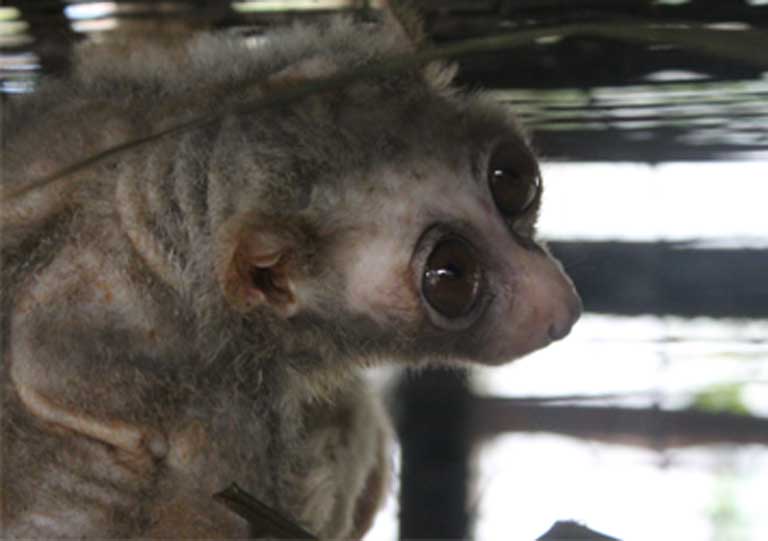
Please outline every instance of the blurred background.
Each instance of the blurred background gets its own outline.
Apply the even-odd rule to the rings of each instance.
[[[538,29],[546,31],[518,47],[459,57],[461,84],[487,90],[521,116],[542,158],[545,187],[541,232],[580,290],[587,312],[567,340],[502,368],[405,373],[393,368],[373,371],[371,378],[385,392],[400,438],[396,461],[399,477],[387,506],[366,540],[458,538],[536,540],[557,520],[575,520],[625,541],[658,539],[764,541],[768,535],[768,292],[768,0],[424,0],[411,2],[423,13],[428,34],[435,45]],[[250,1],[112,1],[7,0],[0,8],[0,92],[4,101],[10,94],[34,92],[40,74],[67,72],[73,46],[81,40],[140,39],[218,29],[251,35],[298,18],[319,18],[344,10],[361,19],[374,18],[378,2],[346,0]]]

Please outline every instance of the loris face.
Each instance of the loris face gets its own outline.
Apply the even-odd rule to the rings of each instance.
[[[437,357],[497,364],[525,355],[567,335],[581,312],[581,303],[571,283],[558,264],[533,238],[535,221],[541,200],[542,184],[536,160],[520,138],[512,135],[493,142],[475,156],[469,156],[457,170],[439,162],[424,162],[408,173],[399,168],[385,167],[376,183],[389,187],[387,199],[364,213],[367,222],[349,244],[339,247],[339,261],[346,271],[346,303],[350,310],[368,316],[383,325],[399,325],[417,329],[423,348]]]
[[[254,299],[257,304],[263,296],[287,319],[318,322],[352,358],[383,357],[411,362],[452,360],[497,364],[510,361],[566,336],[581,313],[581,301],[560,266],[535,239],[535,224],[541,202],[543,186],[537,161],[513,120],[495,107],[479,101],[477,112],[470,97],[467,101],[433,100],[420,107],[393,105],[388,114],[356,110],[345,129],[351,143],[341,151],[366,156],[332,181],[316,183],[304,217],[318,240],[315,261],[322,260],[311,272],[301,271],[302,265],[292,264],[291,246],[268,236],[246,244],[240,274],[247,285],[234,297]],[[379,139],[397,138],[396,152],[376,151]]]

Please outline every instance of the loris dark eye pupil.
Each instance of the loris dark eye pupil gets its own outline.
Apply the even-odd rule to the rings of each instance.
[[[522,177],[514,173],[498,169],[493,171],[490,176],[491,191],[495,202],[501,213],[507,216],[513,216],[522,214],[531,206],[537,194],[537,182],[531,179]]]
[[[505,144],[492,154],[488,170],[488,179],[491,192],[495,203],[500,212],[507,217],[516,217],[526,212],[533,204],[540,190],[540,184],[537,165],[534,158],[515,146]]]
[[[441,241],[434,248],[427,261],[423,276],[422,285],[423,294],[432,307],[446,317],[455,318],[468,314],[473,307],[477,298],[482,278],[482,272],[473,252],[467,243],[457,238],[449,238]]]

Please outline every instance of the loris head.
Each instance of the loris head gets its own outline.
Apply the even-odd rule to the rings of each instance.
[[[304,348],[333,351],[351,362],[383,358],[412,362],[452,360],[497,364],[519,357],[566,336],[582,310],[579,298],[559,265],[536,240],[536,223],[543,187],[537,161],[511,113],[481,96],[451,87],[446,70],[432,65],[426,69],[357,81],[340,89],[297,102],[288,108],[238,120],[232,141],[252,141],[246,157],[223,153],[231,171],[243,171],[230,163],[245,160],[243,167],[262,182],[252,195],[237,193],[219,230],[218,276],[229,302],[247,318],[249,313],[271,314],[302,337],[307,326],[316,330],[312,338],[325,344],[304,344]],[[360,57],[365,41],[341,38],[338,33],[315,44],[316,50],[272,80],[278,85],[285,76],[292,81],[330,75],[346,67],[339,62]],[[341,45],[344,55],[327,51]]]

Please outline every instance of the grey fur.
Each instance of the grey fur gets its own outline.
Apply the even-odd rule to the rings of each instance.
[[[248,115],[225,116],[217,124],[164,139],[80,172],[65,182],[4,199],[3,243],[3,537],[244,537],[245,524],[209,498],[233,481],[326,539],[362,535],[385,488],[389,448],[388,425],[359,374],[360,367],[386,359],[412,363],[500,357],[501,344],[491,308],[485,321],[461,333],[435,327],[413,302],[421,302],[418,292],[381,312],[348,300],[350,269],[367,240],[363,230],[414,244],[429,215],[448,224],[452,209],[425,209],[411,230],[388,221],[385,201],[411,200],[407,190],[433,182],[430,163],[442,164],[453,185],[476,190],[476,180],[461,176],[498,138],[515,138],[526,148],[514,119],[482,97],[450,87],[450,68],[437,66],[368,79],[283,106]],[[146,46],[127,52],[116,62],[115,51],[87,48],[72,79],[47,82],[36,96],[21,101],[6,118],[2,189],[8,195],[92,152],[280,89],[281,85],[323,76],[409,50],[388,27],[361,29],[343,18],[328,24],[279,30],[255,48],[239,38],[207,35],[173,47]],[[222,285],[222,266],[229,269],[222,230],[268,231],[290,247],[290,279],[301,285],[298,308],[289,314],[268,303],[236,307]],[[532,236],[535,214],[511,226]],[[410,279],[392,276],[394,291],[411,289]],[[488,261],[496,257],[479,235],[478,246]],[[512,297],[517,277],[498,294]]]

